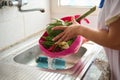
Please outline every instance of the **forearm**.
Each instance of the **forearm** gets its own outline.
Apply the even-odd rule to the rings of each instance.
[[[119,19],[111,23],[110,25],[106,26],[107,28],[108,26],[108,30],[104,30],[100,29],[96,30],[90,29],[90,27],[80,26],[82,25],[78,24],[73,18],[73,24],[68,27],[58,26],[60,27],[55,27],[51,30],[64,30],[63,32],[56,36],[53,40],[53,41],[57,41],[58,43],[62,41],[66,41],[77,36],[77,35],[81,35],[86,38],[99,44],[106,47],[114,49],[120,50],[120,36],[116,36],[119,34],[120,34],[120,17]]]
[[[94,30],[87,27],[81,26],[80,26],[79,30],[79,34],[80,34],[86,38],[90,40],[95,42],[96,43],[100,44],[100,45],[114,49],[116,49],[120,50],[120,46],[118,42],[120,41],[115,41],[116,39],[112,36],[110,30],[109,32],[105,30]],[[118,40],[118,39],[117,38],[117,40]]]

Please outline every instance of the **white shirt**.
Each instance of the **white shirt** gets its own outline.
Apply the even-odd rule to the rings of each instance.
[[[105,2],[103,8],[102,7],[99,14],[98,23],[98,27],[99,29],[103,29],[108,31],[108,26],[106,26],[113,22],[117,20],[119,17],[120,19],[120,0],[105,0]],[[109,65],[110,63],[111,75],[111,80],[120,80],[120,50],[116,50],[108,48],[104,48],[106,52],[108,59]],[[119,34],[115,36],[120,36]]]

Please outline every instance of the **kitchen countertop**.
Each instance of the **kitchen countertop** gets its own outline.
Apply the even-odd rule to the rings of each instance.
[[[11,65],[11,63],[0,63],[0,80],[64,80],[66,76],[65,74],[54,73],[52,72],[42,71],[38,69],[34,69],[34,67],[29,67],[25,66],[23,67],[20,65]]]
[[[94,63],[95,62],[93,62],[86,73],[83,78],[83,80],[99,80],[99,78],[101,74],[102,73]],[[100,53],[100,54],[97,55],[96,58],[102,60],[106,62],[108,62],[107,59],[106,55],[103,49]]]

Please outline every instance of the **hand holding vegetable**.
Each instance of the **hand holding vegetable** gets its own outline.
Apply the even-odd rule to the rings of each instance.
[[[78,34],[79,30],[80,27],[79,26],[81,25],[77,22],[74,17],[72,17],[72,25],[68,26],[65,27],[65,26],[57,26],[52,28],[52,30],[55,30],[56,31],[56,30],[63,30],[63,32],[61,32],[60,34],[53,38],[53,41],[57,41],[57,44],[59,44],[60,42],[62,42],[62,41],[67,41],[73,38],[76,38]],[[58,41],[57,40],[58,40]]]
[[[68,24],[68,22],[65,22],[61,20],[55,19],[55,22],[49,24],[46,30],[47,30],[47,32],[48,36],[43,36],[42,38],[46,39],[44,40],[46,41],[42,42],[43,46],[49,50],[50,51],[61,51],[61,50],[69,48],[69,47],[73,41],[75,39],[72,39],[66,42],[62,42],[58,44],[55,44],[55,41],[53,41],[53,38],[62,32],[64,30],[54,30],[53,32],[52,28],[56,26],[67,26]]]

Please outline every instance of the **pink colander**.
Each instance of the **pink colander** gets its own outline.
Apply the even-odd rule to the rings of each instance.
[[[59,52],[52,52],[45,48],[45,47],[40,43],[44,41],[45,40],[41,37],[39,40],[39,47],[43,53],[45,55],[52,58],[59,58],[69,55],[77,53],[83,41],[83,37],[79,35],[80,36],[77,36],[73,43],[72,43],[68,49],[63,50]],[[66,21],[71,21],[71,17],[73,16],[69,16],[61,18],[61,20]],[[47,36],[48,35],[47,32],[44,32],[42,36]],[[75,15],[75,18],[77,18],[81,15]],[[83,19],[88,23],[90,22],[86,19]],[[78,21],[78,23],[81,23],[81,21]]]

